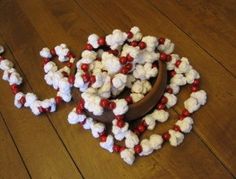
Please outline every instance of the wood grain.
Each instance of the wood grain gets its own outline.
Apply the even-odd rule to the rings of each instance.
[[[30,177],[26,169],[19,153],[18,152],[9,132],[5,124],[4,120],[0,114],[0,157],[0,178],[6,179],[13,178],[17,175],[19,179],[25,179],[30,178]]]
[[[175,0],[165,1],[157,0],[159,1],[152,0],[151,3],[158,9],[167,17],[185,33],[189,36],[205,51],[211,55],[215,60],[221,64],[235,77],[236,73],[236,64],[233,59],[235,58],[236,52],[236,44],[235,40],[236,32],[236,22],[235,18],[236,14],[236,0],[228,0],[224,1],[216,0],[211,0],[207,1],[201,0],[195,0],[194,2],[186,0],[177,1]]]
[[[232,178],[235,171],[234,159],[235,153],[235,144],[233,140],[235,135],[234,124],[232,118],[235,113],[231,108],[227,111],[225,104],[235,105],[234,86],[235,80],[229,72],[220,64],[216,63],[212,57],[184,33],[148,2],[140,1],[137,5],[136,1],[124,1],[114,2],[103,0],[98,2],[90,0],[67,1],[61,0],[53,1],[49,0],[21,1],[8,1],[0,6],[0,16],[5,18],[0,20],[0,32],[9,46],[17,62],[24,73],[27,84],[23,90],[29,90],[29,85],[36,94],[43,98],[55,95],[55,92],[44,83],[43,72],[39,67],[41,63],[38,53],[41,48],[45,46],[51,47],[63,42],[67,43],[78,56],[86,42],[87,36],[93,32],[102,35],[109,33],[115,28],[126,30],[134,25],[138,25],[145,34],[170,37],[176,44],[176,50],[179,54],[191,57],[190,61],[202,74],[203,87],[208,93],[213,92],[210,96],[208,105],[195,115],[196,121],[193,132],[187,136],[183,144],[177,148],[166,145],[159,151],[148,157],[138,158],[132,167],[127,166],[117,154],[110,154],[99,147],[98,140],[94,140],[89,132],[82,129],[79,125],[71,126],[66,122],[67,114],[74,106],[73,102],[59,107],[58,112],[47,116],[34,117],[28,110],[24,109],[20,111],[14,108],[12,104],[13,98],[7,88],[7,83],[0,82],[0,88],[4,96],[8,96],[10,100],[3,100],[0,95],[0,109],[3,110],[6,121],[29,171],[34,178],[79,178],[79,171],[86,178],[190,178]],[[169,128],[174,122],[177,117],[177,113],[171,109],[171,120],[163,125],[158,125],[154,132],[160,133]],[[219,140],[226,129],[228,130],[225,141]],[[180,96],[180,102],[188,93],[185,89]],[[213,103],[220,105],[221,112]],[[15,116],[20,116],[20,121],[15,119]],[[151,131],[144,135],[149,137]],[[35,151],[42,152],[41,156]],[[7,53],[10,59],[14,58]],[[228,93],[220,93],[221,90]],[[179,112],[179,106],[175,109]],[[206,66],[201,65],[204,61]]]

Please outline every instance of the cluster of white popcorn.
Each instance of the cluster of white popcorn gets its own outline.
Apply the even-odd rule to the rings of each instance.
[[[137,40],[141,40],[145,42],[148,48],[143,49],[127,44],[123,45],[125,41],[129,41],[127,33],[123,32],[119,30],[115,30],[104,38],[106,43],[112,50],[118,50],[120,56],[126,57],[129,55],[132,61],[130,61],[131,67],[128,73],[122,73],[121,70],[123,65],[122,64],[119,57],[108,51],[98,50],[99,51],[87,50],[87,49],[82,52],[81,59],[76,63],[77,70],[75,77],[74,87],[79,88],[82,93],[82,98],[85,100],[85,108],[95,115],[102,115],[103,111],[99,105],[99,99],[104,98],[108,99],[112,96],[114,97],[118,95],[127,87],[132,87],[130,96],[132,97],[134,102],[141,100],[144,96],[147,93],[151,90],[152,86],[148,80],[151,78],[156,77],[158,73],[157,67],[153,67],[152,64],[158,61],[160,55],[155,50],[158,44],[157,38],[152,36],[143,36],[138,27],[134,27],[130,30],[133,32],[133,39]],[[128,109],[127,103],[123,101],[114,100],[116,107],[113,111],[116,115],[125,113]],[[88,38],[88,43],[94,48],[99,48],[99,36],[95,34],[91,34]],[[90,81],[85,79],[88,72],[94,77],[95,81],[91,84]]]

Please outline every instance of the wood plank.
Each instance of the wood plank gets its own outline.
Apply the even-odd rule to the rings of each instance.
[[[189,136],[188,144],[183,145],[189,145],[189,147],[181,147],[178,153],[176,153],[176,149],[174,149],[169,146],[164,146],[168,149],[164,149],[156,153],[151,157],[139,159],[135,164],[135,166],[124,170],[124,165],[116,155],[112,155],[105,153],[102,149],[94,150],[95,142],[88,133],[80,129],[79,126],[73,127],[68,127],[66,121],[58,120],[66,117],[66,111],[70,111],[64,107],[62,112],[58,113],[51,116],[52,120],[54,116],[58,116],[56,121],[53,121],[61,136],[76,162],[78,161],[81,170],[85,177],[92,177],[95,175],[101,177],[129,177],[133,178],[136,177],[145,177],[148,172],[150,176],[157,176],[157,177],[166,172],[166,177],[173,175],[177,177],[186,177],[191,175],[200,177],[210,175],[213,179],[215,176],[230,177],[230,176],[220,163],[208,149],[204,145],[194,133]],[[75,4],[70,1],[65,2],[61,1],[57,2],[63,7],[63,11],[58,9],[59,4],[53,5],[56,3],[47,0],[44,5],[38,5],[38,3],[31,4],[30,2],[25,1],[19,5],[25,13],[29,16],[31,22],[37,29],[42,38],[49,39],[51,35],[46,33],[49,28],[46,24],[40,26],[40,19],[49,19],[49,22],[55,22],[57,19],[68,35],[75,38],[78,42],[78,46],[82,46],[83,42],[81,40],[80,31],[75,31],[74,28],[82,26],[81,22],[85,22],[93,27],[93,22],[87,18],[79,7],[75,9]],[[103,22],[105,24],[103,29],[108,28],[109,24],[116,23],[117,26],[111,28],[120,27],[127,28],[121,20],[114,21],[112,22],[107,21],[107,23]],[[67,19],[64,17],[70,17],[78,21],[74,20],[71,26],[66,26]],[[91,167],[99,170],[102,162],[104,170],[103,170],[98,174],[96,174],[96,170],[90,171]],[[149,166],[156,167],[157,162],[159,166],[152,175],[148,171],[151,170]],[[187,160],[183,160],[184,156],[192,156],[194,152],[193,160],[189,163]],[[37,13],[33,13],[32,9],[40,11],[44,10],[44,17],[43,17]],[[180,160],[182,165],[182,170],[179,169],[179,164]],[[106,11],[95,4],[95,6],[102,11]],[[199,168],[195,166],[209,166],[206,168]],[[87,33],[95,32],[90,29],[87,29]],[[60,37],[60,33],[57,32],[53,35]],[[112,161],[113,167],[106,161]],[[195,145],[200,146],[199,148],[191,148]],[[143,173],[139,173],[141,166]],[[175,158],[167,160],[170,156]],[[200,159],[207,158],[204,162]],[[95,30],[100,31],[99,26]],[[48,39],[46,43],[52,43]],[[87,145],[83,145],[85,140]],[[87,12],[87,14],[91,14],[91,12]],[[189,165],[194,167],[190,168]],[[107,14],[103,15],[107,17]],[[84,147],[78,147],[82,145]],[[101,156],[99,158],[95,156]],[[119,10],[118,12],[122,14]]]
[[[221,64],[235,76],[236,74],[236,64],[233,60],[236,54],[236,43],[235,39],[236,33],[236,0],[229,0],[225,1],[215,0],[206,1],[202,0],[195,0],[194,2],[186,0],[178,1],[173,0],[167,1],[159,1],[152,0],[151,3],[175,24],[211,55]]]
[[[19,153],[18,152],[13,140],[12,139],[10,134],[8,130],[6,125],[5,125],[3,117],[2,117],[0,113],[0,151],[1,155],[0,160],[0,178],[7,179],[15,178],[16,175],[19,179],[25,179],[30,178],[30,177],[26,169]]]
[[[82,178],[80,174],[57,135],[46,116],[35,117],[28,109],[19,110],[15,107],[13,102],[14,98],[11,92],[8,84],[4,81],[0,79],[0,87],[1,91],[0,100],[0,108],[2,113],[5,118],[6,123],[10,130],[17,146],[27,167],[32,178]],[[17,26],[17,21],[13,20],[18,16],[12,16],[8,13],[8,17],[14,18],[9,22],[13,22],[14,28],[7,25],[7,30],[11,36],[12,32],[15,30],[21,26]],[[13,56],[10,52],[10,48],[6,48],[6,52],[4,56],[12,60],[15,65],[16,63]],[[31,91],[30,87],[26,80],[23,87],[23,91]],[[9,12],[7,9],[13,7],[12,5],[6,4],[4,5],[5,10]],[[0,38],[0,44],[4,44],[5,48],[8,45]],[[14,37],[13,41],[17,39],[22,37],[22,34]],[[23,16],[19,16],[23,26],[24,24]],[[3,6],[1,6],[1,13],[6,14],[6,12],[2,10]],[[16,68],[19,72],[22,72],[17,65]],[[4,39],[8,37],[4,35]],[[13,171],[11,171],[5,171],[9,173]],[[0,23],[6,25],[6,23]],[[18,44],[20,46],[24,44]],[[9,155],[13,155],[10,152]],[[26,68],[30,68],[29,66]],[[23,77],[25,79],[24,74]]]

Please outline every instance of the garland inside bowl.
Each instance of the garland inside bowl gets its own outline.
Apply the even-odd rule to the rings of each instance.
[[[171,40],[163,38],[158,38],[151,36],[143,36],[138,27],[132,27],[128,33],[116,29],[110,34],[104,37],[100,37],[96,34],[92,34],[88,37],[88,41],[84,51],[82,52],[81,57],[76,64],[77,70],[75,75],[71,74],[71,69],[75,61],[75,57],[65,44],[61,44],[52,49],[44,48],[40,51],[40,55],[43,59],[45,75],[44,78],[47,84],[57,90],[57,95],[53,98],[43,100],[39,100],[35,94],[31,93],[24,93],[19,90],[22,83],[22,78],[13,66],[12,62],[0,55],[0,69],[3,70],[3,79],[9,82],[12,91],[15,96],[14,104],[18,108],[25,107],[29,107],[35,115],[47,112],[52,112],[56,111],[56,106],[63,101],[68,103],[72,98],[71,90],[73,86],[81,91],[81,98],[76,107],[68,114],[68,122],[71,124],[81,124],[84,129],[90,129],[94,137],[100,139],[100,146],[110,152],[117,152],[126,163],[133,164],[136,155],[142,156],[146,156],[161,148],[164,142],[168,142],[173,146],[177,146],[183,142],[184,134],[190,132],[194,121],[190,115],[206,103],[207,96],[205,91],[199,89],[200,83],[200,75],[189,63],[188,59],[173,53],[174,49],[174,44]],[[151,90],[152,86],[150,80],[158,75],[158,60],[166,62],[169,76],[170,77],[165,92],[153,111],[144,116],[136,127],[130,128],[124,117],[129,108],[130,104],[140,101]],[[184,108],[173,128],[162,134],[153,134],[147,139],[139,139],[142,134],[147,130],[153,130],[157,122],[163,123],[168,120],[169,114],[167,110],[175,105],[177,101],[176,95],[180,92],[180,87],[189,84],[191,85],[191,96],[184,102]],[[103,115],[104,110],[112,110],[115,116],[112,120],[112,129],[110,135],[106,129],[106,124],[95,120],[85,114],[85,109],[96,116]],[[130,89],[130,94],[121,100],[116,97],[124,90],[128,88]],[[55,56],[59,61],[65,63],[64,67],[59,69],[56,64],[52,61]],[[124,142],[123,146],[117,143],[123,140]],[[0,53],[4,51],[2,46]]]

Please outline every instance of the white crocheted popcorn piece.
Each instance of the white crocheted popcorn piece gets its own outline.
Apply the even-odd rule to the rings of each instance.
[[[13,69],[13,65],[14,66],[12,62],[7,59],[3,59],[5,60],[1,60],[0,63],[0,69],[4,71],[7,70],[11,69],[12,67]]]
[[[140,27],[135,26],[131,28],[130,31],[131,33],[132,31],[133,37],[127,40],[130,42],[133,41],[140,41],[141,40],[143,35],[142,34],[139,28]]]
[[[169,113],[164,110],[154,110],[152,114],[151,112],[152,117],[156,120],[162,123],[166,121],[168,119],[169,115]]]
[[[137,79],[145,80],[146,78],[146,72],[143,65],[136,65],[136,67],[134,71],[133,72],[134,77]]]
[[[187,81],[188,84],[192,84],[193,83],[195,79],[199,79],[200,78],[200,74],[194,69],[190,69],[186,74],[185,72],[185,77]]]
[[[150,79],[152,77],[156,77],[158,72],[158,69],[156,67],[152,67],[152,64],[150,63],[146,63],[144,66],[145,72],[146,70],[146,76],[145,74],[146,78],[146,79]]]
[[[127,164],[132,165],[135,159],[135,153],[133,149],[125,149],[121,151],[120,154],[121,157]]]
[[[106,44],[110,46],[110,48],[114,50],[121,46],[127,38],[127,34],[117,29],[113,30],[112,34],[107,35],[105,41],[106,39]]]
[[[83,114],[77,114],[76,112],[76,108],[73,108],[73,109],[69,114],[67,119],[70,125],[71,124],[76,124],[80,122],[83,122],[86,118],[87,117]]]
[[[93,137],[98,138],[100,135],[101,134],[103,133],[105,129],[105,125],[103,123],[97,122],[99,123],[95,123],[91,126],[91,130]]]
[[[53,72],[51,71],[47,73],[44,77],[45,80],[48,85],[52,85],[55,90],[56,88],[56,91],[59,87],[59,83],[62,78],[64,78],[63,74],[59,71]]]
[[[45,47],[39,52],[41,53],[39,53],[42,58],[52,58],[52,56],[49,48]]]
[[[158,69],[156,67],[152,67],[152,64],[151,63],[147,63],[143,66],[144,65],[136,65],[136,67],[134,71],[133,72],[133,76],[137,79],[143,80],[147,80],[151,78],[152,77],[156,77],[158,72]]]
[[[41,106],[45,109],[49,109],[51,113],[52,112],[55,112],[56,110],[56,102],[55,98],[49,98],[51,99],[46,99],[42,101],[41,102]]]
[[[46,99],[42,101],[41,102],[41,107],[45,109],[49,109],[51,113],[52,112],[55,112],[56,110],[56,102],[54,98],[49,98],[51,99]]]
[[[162,136],[161,136],[157,134],[152,134],[150,137],[149,142],[153,149],[156,150],[160,149],[161,148],[163,143],[163,139]]]
[[[151,64],[158,60],[160,56],[160,54],[155,52],[145,51],[143,51],[139,57],[145,59],[143,60],[139,60],[138,63],[142,62],[141,63],[144,61],[146,63],[151,63]]]
[[[81,55],[82,59],[88,59],[95,60],[97,57],[97,53],[94,51],[84,50]]]
[[[68,92],[64,92],[66,93],[59,91],[56,93],[58,94],[56,95],[61,97],[63,101],[68,102],[70,102],[72,98],[72,94]]]
[[[40,110],[41,105],[41,101],[37,100],[35,100],[30,106],[30,108],[33,114],[35,115],[39,115],[41,113]]]
[[[37,100],[37,96],[35,94],[31,93],[27,93],[25,96],[25,99],[26,101],[24,105],[25,107],[29,107]]]
[[[83,128],[87,130],[90,129],[92,128],[90,127],[94,124],[94,120],[93,119],[89,117],[90,118],[86,118],[84,125],[83,123]]]
[[[127,75],[125,75],[123,74],[119,73],[115,75],[114,76],[112,80],[112,84],[114,88],[121,90],[123,90],[126,84],[127,80]]]
[[[114,116],[115,115],[121,115],[125,114],[128,110],[128,105],[126,100],[124,99],[118,99],[114,100],[114,101],[116,105],[115,109],[113,109]]]
[[[112,80],[112,90],[111,88],[112,92],[112,95],[115,96],[116,96],[122,92],[126,85],[127,79],[127,75],[126,75],[119,73],[115,75]]]
[[[175,65],[176,61],[180,59],[179,55],[177,54],[171,54],[171,61],[170,61],[166,63],[167,65],[167,70],[174,70],[175,69]]]
[[[143,89],[143,85],[142,81],[138,80],[135,82],[134,81],[133,87],[132,85],[131,91],[135,93],[142,93]]]
[[[105,74],[104,75],[103,80],[104,78],[104,83],[102,87],[98,90],[98,95],[103,98],[109,98],[111,95],[111,90],[112,86],[111,81],[111,77],[109,75]]]
[[[169,108],[170,108],[175,105],[177,101],[177,97],[173,94],[168,93],[164,93],[164,95],[168,100],[166,104],[166,107]]]
[[[112,124],[112,133],[113,133],[116,140],[120,141],[124,139],[128,130],[129,125],[126,121],[125,124],[122,128],[121,126],[121,128],[117,126],[117,121],[115,118],[112,122],[113,126]]]
[[[142,93],[145,94],[149,92],[151,90],[152,86],[150,82],[146,80],[142,81],[143,85],[142,83],[143,87]]]
[[[100,142],[100,146],[105,149],[109,151],[109,152],[113,152],[114,140],[113,136],[112,135],[108,135],[105,142]]]
[[[14,101],[14,105],[18,108],[24,107],[23,106],[23,105],[20,101],[20,99],[25,97],[25,96],[22,92],[18,92],[15,96]]]
[[[142,152],[138,154],[141,156],[146,156],[152,153],[153,151],[153,149],[152,145],[151,145],[149,140],[147,139],[143,139],[140,144],[142,148]]]
[[[143,99],[144,97],[144,95],[143,94],[135,93],[131,93],[130,96],[132,97],[132,101],[135,103]]]
[[[176,74],[177,73],[187,73],[191,68],[191,67],[187,58],[186,57],[182,57],[180,60],[181,62],[179,66],[177,67],[175,67]]]
[[[88,44],[92,45],[94,49],[95,48],[98,48],[99,46],[98,42],[99,36],[96,34],[91,34],[90,36],[89,34],[88,40]]]
[[[44,72],[47,73],[50,71],[55,72],[59,69],[58,68],[56,64],[53,62],[52,61],[48,62],[48,63],[44,65]]]
[[[177,121],[176,124],[177,125],[180,127],[181,132],[186,133],[188,133],[192,130],[193,120],[191,117],[185,117],[184,119],[180,120]]]
[[[173,75],[175,76],[171,78],[170,83],[173,84],[180,86],[182,86],[186,84],[186,78],[181,74],[175,74],[177,75]]]
[[[172,43],[170,39],[166,38],[164,44],[160,44],[158,47],[158,50],[167,54],[171,54],[174,50],[175,44],[173,42]]]
[[[133,147],[139,143],[139,139],[137,135],[131,131],[129,130],[126,135],[125,138],[126,136],[125,142],[125,146],[128,148],[135,148]]]
[[[157,46],[158,42],[156,37],[152,36],[145,36],[141,39],[143,40],[141,41],[146,43],[146,50],[150,52],[154,51]]]
[[[3,71],[3,74],[2,79],[6,81],[9,81],[11,73],[16,72],[16,69],[12,68],[11,69]]]
[[[17,72],[12,72],[10,75],[9,80],[8,80],[10,85],[17,84],[15,85],[20,85],[21,84],[23,80],[19,73]]]
[[[149,115],[146,115],[143,119],[147,125],[148,126],[147,129],[149,130],[153,130],[154,129],[156,124],[156,120],[153,118],[152,114],[147,114]]]
[[[91,70],[93,74],[102,73],[102,69],[104,68],[102,62],[100,61],[95,61],[90,65],[91,67],[91,69],[89,70]]]
[[[135,93],[139,93],[144,94],[144,95],[150,91],[152,87],[150,82],[146,80],[140,81],[141,80],[136,80],[138,81],[134,82],[133,87],[132,85],[131,91]]]
[[[104,52],[102,55],[102,64],[104,68],[104,70],[106,70],[110,75],[113,74],[117,73],[119,71],[121,67],[121,65],[118,58],[113,55],[114,54],[109,54],[108,52]]]
[[[87,92],[83,92],[85,93],[81,93],[83,94],[81,95],[85,102],[84,106],[88,111],[93,113],[94,115],[99,116],[103,114],[103,109],[100,105],[101,98],[98,96],[94,94]]]
[[[179,145],[183,142],[184,136],[181,132],[172,130],[171,128],[168,132],[169,132],[170,136],[170,137],[169,141],[170,145],[175,146],[175,147]]]
[[[194,99],[198,99],[197,100],[200,105],[205,105],[207,99],[207,95],[205,91],[204,90],[200,90],[196,92],[192,92],[190,96],[196,98]]]
[[[196,99],[197,98],[191,97],[187,99],[184,103],[185,108],[191,113],[192,113],[198,110],[199,109],[201,104],[197,102],[199,101]]]
[[[180,90],[180,87],[177,85],[173,83],[171,83],[168,87],[172,89],[173,90],[173,94],[178,94]]]
[[[134,62],[137,63],[144,63],[145,59],[141,59],[140,53],[141,55],[139,47],[134,47],[127,44],[125,44],[122,48],[121,55],[119,56],[124,56],[124,57],[128,55],[134,58]]]
[[[54,72],[51,72],[51,71],[47,73],[44,77],[44,79],[48,85],[51,85],[49,86],[53,85],[53,80]]]
[[[58,59],[60,62],[64,62],[69,60],[69,57],[68,59],[67,55],[69,51],[69,50],[66,45],[67,44],[61,44],[55,47],[55,51],[58,57]]]

